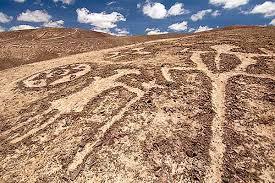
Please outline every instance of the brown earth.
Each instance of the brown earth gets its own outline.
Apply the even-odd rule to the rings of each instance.
[[[0,76],[0,182],[205,182],[210,183],[217,182],[275,182],[275,27],[230,27],[191,35],[175,35],[124,37],[116,37],[94,32],[72,29],[47,29],[0,33],[2,58]]]
[[[18,31],[6,32],[0,33],[0,70],[1,70],[18,66],[25,64],[41,61],[57,58],[80,53],[104,49],[119,46],[132,44],[142,42],[159,39],[174,37],[182,37],[182,35],[171,34],[155,36],[142,36],[122,37],[112,36],[108,34],[86,30],[76,29],[54,28],[45,28],[41,29]]]

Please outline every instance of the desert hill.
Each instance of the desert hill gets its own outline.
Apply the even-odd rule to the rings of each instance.
[[[76,54],[85,52],[92,51],[109,48],[141,42],[172,37],[178,37],[181,35],[171,34],[155,36],[142,36],[122,37],[112,36],[108,34],[93,31],[77,29],[53,28],[41,28],[43,29],[25,30],[8,32],[4,32],[0,33],[0,70],[35,62]]]
[[[275,27],[246,27],[238,26],[194,34],[153,36],[117,37],[104,34],[72,29],[47,29],[5,33],[0,34],[1,40],[0,105],[0,182],[178,182],[204,182],[209,183],[230,182],[275,182],[275,176],[275,111]]]

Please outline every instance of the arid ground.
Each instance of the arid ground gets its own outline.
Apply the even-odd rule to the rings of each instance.
[[[51,29],[4,33],[0,34],[1,49],[0,60],[0,182],[111,182],[188,182],[223,183],[275,182],[275,27],[231,27],[223,29],[195,34],[179,35],[127,37],[119,38],[98,33],[86,32],[81,30]]]

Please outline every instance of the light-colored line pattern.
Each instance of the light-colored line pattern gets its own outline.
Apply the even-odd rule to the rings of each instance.
[[[68,174],[74,179],[76,175],[79,171],[79,169],[83,163],[86,157],[92,152],[95,145],[99,143],[101,139],[105,136],[106,132],[117,122],[119,121],[132,105],[138,101],[152,88],[157,87],[162,87],[160,86],[155,84],[155,81],[152,81],[148,83],[143,83],[144,86],[146,86],[146,91],[141,90],[137,88],[134,88],[122,83],[118,83],[118,85],[123,87],[129,91],[136,94],[137,96],[127,103],[125,107],[119,111],[119,113],[112,118],[112,119],[99,129],[99,131],[95,138],[96,140],[92,142],[86,144],[81,152],[77,152],[71,164],[69,164],[68,169]]]
[[[112,125],[123,117],[124,113],[128,110],[129,107],[140,99],[143,95],[139,95],[133,99],[129,102],[127,104],[121,111],[108,122],[100,129],[99,130],[100,133],[94,138],[97,139],[93,142],[87,143],[84,147],[84,148],[81,152],[77,152],[77,153],[74,158],[72,163],[68,166],[68,173],[70,174],[77,169],[80,164],[82,164],[86,156],[91,153],[95,145],[103,138],[105,134]]]
[[[117,74],[114,75],[106,78],[100,78],[96,77],[94,82],[90,85],[82,90],[76,93],[72,94],[67,97],[56,100],[52,102],[50,108],[46,111],[45,115],[49,113],[54,110],[57,110],[57,114],[42,125],[36,128],[34,128],[22,136],[16,138],[11,141],[12,144],[17,143],[30,136],[45,128],[49,125],[53,123],[59,116],[63,114],[67,114],[71,112],[81,112],[90,100],[97,96],[104,91],[119,86],[115,81],[117,79],[125,75],[132,74],[139,74],[141,73],[137,70],[133,69],[120,69],[122,70],[117,70]],[[33,117],[36,118],[38,117]]]
[[[221,182],[223,155],[225,150],[225,146],[222,141],[223,133],[223,124],[225,120],[224,118],[225,108],[224,99],[224,95],[225,81],[221,78],[211,72],[203,62],[200,55],[206,52],[193,52],[191,59],[197,66],[197,70],[201,71],[207,75],[212,81],[213,88],[211,94],[212,103],[213,109],[216,113],[211,126],[212,135],[212,139],[210,144],[209,153],[211,161],[209,169],[207,169],[206,173],[205,182],[211,183],[216,182]],[[179,70],[184,70],[183,68]]]
[[[54,86],[55,85],[62,83],[68,82],[76,79],[87,74],[87,73],[91,71],[91,67],[87,64],[73,64],[75,65],[71,65],[72,69],[78,70],[78,72],[71,74],[70,75],[70,70],[72,70],[68,68],[68,65],[63,66],[53,69],[46,70],[42,72],[35,74],[29,77],[23,81],[24,86],[30,88],[35,88],[44,87],[48,85]],[[48,84],[47,81],[47,79],[54,78],[56,73],[55,69],[58,69],[58,71],[62,71],[63,72],[58,75],[63,77],[54,81]],[[44,77],[39,79],[34,79],[41,75],[41,73],[45,74],[45,76]]]
[[[60,113],[57,114],[53,116],[55,117],[52,117],[40,126],[36,128],[34,128],[32,129],[22,136],[16,138],[11,141],[9,142],[13,144],[14,144],[19,142],[26,138],[27,138],[32,135],[45,128],[49,125],[53,123],[59,116],[60,118]]]
[[[68,37],[74,35],[72,34],[77,34],[75,33],[79,30],[77,29],[75,29],[74,32],[67,34],[63,36],[54,37],[50,38],[42,38],[41,36],[41,40],[45,40],[45,41],[59,39]]]
[[[213,109],[216,113],[211,126],[212,136],[210,144],[209,152],[210,160],[210,166],[206,171],[205,182],[210,183],[218,183],[222,182],[221,178],[223,173],[223,164],[225,149],[225,145],[223,142],[223,135],[224,133],[223,128],[226,121],[225,116],[225,87],[227,83],[228,79],[234,76],[241,75],[255,77],[272,79],[274,80],[275,78],[272,76],[264,74],[251,74],[244,72],[247,67],[252,64],[257,62],[251,58],[261,56],[273,56],[274,54],[270,55],[271,53],[265,50],[261,50],[267,54],[257,54],[243,53],[233,52],[230,50],[237,47],[229,45],[217,45],[210,47],[216,51],[215,61],[217,69],[220,70],[220,55],[223,53],[236,55],[241,61],[241,64],[237,66],[237,68],[231,71],[217,74],[212,73],[202,61],[201,54],[208,52],[203,51],[197,51],[192,53],[191,60],[196,64],[196,68],[190,68],[176,67],[170,68],[165,66],[161,68],[162,74],[165,79],[170,82],[173,82],[170,72],[170,70],[195,70],[204,72],[212,81],[213,88],[211,93],[211,97]]]
[[[211,46],[211,48],[215,50],[217,53],[215,57],[215,61],[217,70],[220,70],[220,62],[221,60],[220,55],[223,53],[229,53],[231,49],[236,48],[235,46],[229,45],[214,45],[216,46]]]
[[[35,120],[39,119],[39,118],[38,114],[37,116],[35,116],[32,118],[30,118],[24,122],[19,123],[18,125],[14,126],[10,129],[5,131],[2,133],[1,132],[1,136],[3,136],[7,135],[13,131],[14,131],[24,126],[25,125],[26,125]],[[18,120],[20,119],[19,117]]]
[[[205,181],[210,183],[215,182],[221,182],[222,167],[223,159],[223,155],[225,150],[225,146],[222,141],[223,131],[223,122],[225,121],[224,116],[225,110],[224,101],[225,97],[224,96],[225,84],[222,78],[216,77],[216,75],[210,72],[206,66],[202,61],[200,55],[206,52],[194,52],[191,57],[191,60],[198,65],[196,69],[192,68],[192,70],[196,70],[204,72],[212,81],[213,87],[211,94],[213,108],[216,114],[213,120],[211,128],[212,133],[212,140],[210,146],[209,154],[211,159],[210,167],[207,171],[207,175],[206,176]],[[177,67],[171,68],[163,67],[162,70],[163,75],[169,82],[173,81],[169,72],[171,70],[191,70],[185,68]]]
[[[178,67],[174,67],[170,68],[166,66],[165,66],[161,68],[162,74],[165,79],[169,82],[174,82],[171,76],[170,71],[171,70],[176,70],[191,71],[198,71],[198,69],[194,68],[190,68]]]
[[[173,82],[173,79],[171,78],[171,74],[169,73],[170,69],[171,68],[169,68],[165,66],[161,68],[162,74],[165,79],[169,82]]]
[[[94,80],[91,84],[80,91],[60,99],[50,102],[50,108],[44,112],[27,120],[13,127],[9,130],[3,132],[1,135],[6,135],[22,127],[27,124],[32,123],[36,120],[41,121],[41,115],[46,116],[52,112],[56,112],[54,116],[47,120],[42,125],[33,128],[20,137],[14,136],[7,140],[13,139],[9,142],[15,144],[37,133],[56,121],[62,114],[68,114],[72,112],[81,112],[88,103],[94,98],[102,93],[102,92],[115,87],[122,87],[136,95],[109,121],[102,126],[92,140],[85,145],[82,151],[77,152],[68,167],[67,174],[73,179],[78,175],[85,162],[85,159],[93,152],[95,147],[102,139],[113,125],[123,118],[124,114],[129,110],[131,106],[137,102],[153,87],[162,87],[155,84],[155,80],[148,83],[142,83],[144,87],[144,91],[116,81],[119,78],[129,74],[133,74],[140,75],[140,69],[122,69],[116,71],[117,73],[109,77],[104,78],[98,77],[94,77]],[[161,67],[161,72],[164,78],[169,82],[174,82],[173,78],[170,72],[172,70],[195,71],[201,71],[212,80],[212,86],[211,97],[212,107],[215,112],[211,127],[212,135],[209,147],[209,154],[210,160],[209,167],[206,167],[206,175],[204,178],[204,182],[212,183],[213,182],[222,182],[223,164],[226,145],[223,143],[224,129],[223,129],[226,122],[225,114],[226,112],[225,99],[226,85],[229,78],[241,75],[252,77],[270,79],[275,80],[274,76],[266,74],[250,74],[245,72],[248,66],[257,62],[253,57],[262,56],[274,56],[274,54],[267,50],[261,49],[265,54],[256,54],[233,52],[230,50],[237,47],[229,45],[218,45],[210,47],[214,49],[216,54],[215,59],[216,66],[219,71],[220,67],[220,55],[223,53],[236,55],[242,62],[233,70],[226,72],[214,74],[207,67],[203,62],[201,55],[203,53],[210,53],[205,51],[196,51],[192,52],[191,60],[196,64],[196,67],[184,68],[186,67],[169,67],[167,66]],[[136,49],[131,49],[137,54],[149,54],[149,52],[141,52],[142,48],[138,48]],[[65,77],[56,83],[69,81],[69,77]],[[114,52],[113,57],[119,56],[119,52]],[[188,48],[184,48],[183,52],[188,52]],[[41,88],[47,83],[42,83]],[[109,61],[105,63],[111,64],[113,63]],[[80,71],[79,75],[84,75]]]
[[[211,97],[213,108],[215,112],[215,116],[212,122],[211,128],[212,134],[212,138],[210,143],[209,154],[211,161],[209,169],[206,172],[205,182],[211,183],[214,182],[221,182],[223,159],[223,158],[225,151],[225,145],[223,142],[223,126],[225,122],[225,91],[226,79],[220,77],[216,79],[212,78],[213,79],[214,79],[212,84],[213,86]]]

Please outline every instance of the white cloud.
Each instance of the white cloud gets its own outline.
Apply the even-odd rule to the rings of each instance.
[[[169,26],[168,28],[173,30],[176,31],[182,31],[187,30],[188,26],[188,22],[186,21],[184,21],[180,23],[176,23]]]
[[[209,3],[216,6],[223,6],[224,9],[231,9],[236,8],[243,5],[247,4],[250,1],[248,0],[209,0]]]
[[[70,4],[74,3],[75,0],[52,0],[55,2],[62,2],[64,4]]]
[[[109,6],[116,3],[116,1],[111,1],[105,4],[107,5],[108,6]]]
[[[39,23],[44,23],[40,26],[47,27],[54,27],[59,28],[63,27],[64,23],[64,21],[63,20],[59,20],[55,21],[51,20],[52,18],[53,17],[46,12],[48,11],[38,10],[33,11],[27,10],[26,11],[26,12],[21,13],[17,18],[18,21],[32,22]],[[17,29],[15,30],[22,29],[26,29],[39,28],[37,27],[33,27],[29,25],[22,25],[18,26],[20,27],[16,26],[12,29]]]
[[[212,9],[206,9],[208,10],[204,10],[198,11],[195,15],[194,13],[191,17],[191,20],[194,21],[202,20],[204,16],[206,16],[208,14],[212,13]]]
[[[188,12],[188,11],[184,9],[184,5],[181,3],[175,3],[168,11],[168,16],[175,16],[184,14]]]
[[[275,26],[275,19],[274,19],[268,24]]]
[[[63,20],[59,20],[57,21],[50,21],[43,24],[44,27],[58,28],[62,28],[64,24],[64,21]]]
[[[119,36],[124,36],[129,35],[129,31],[126,30],[128,29],[122,28],[123,29],[117,28],[115,28],[116,34],[114,35]]]
[[[157,28],[146,28],[145,32],[147,32],[147,35],[155,35],[166,34],[169,32],[165,32],[167,31],[162,32]]]
[[[12,16],[9,16],[1,12],[0,13],[0,23],[6,23],[10,22],[13,18]]]
[[[28,25],[17,25],[19,26],[14,26],[10,28],[10,31],[21,30],[34,29],[36,29],[40,27],[35,27]]]
[[[4,32],[5,30],[5,28],[0,26],[0,32]]]
[[[93,31],[105,33],[111,34],[111,33],[110,29],[101,28],[97,27],[96,27],[92,29]]]
[[[193,32],[197,29],[191,28],[187,30],[189,31],[187,32]]]
[[[92,24],[90,25],[95,26],[95,29],[99,30],[103,30],[108,31],[113,28],[117,26],[117,23],[121,21],[126,21],[126,18],[121,14],[117,12],[113,12],[109,14],[105,13],[106,12],[96,13],[90,12],[89,10],[85,8],[81,8],[76,10],[78,17],[78,22],[83,23]]]
[[[144,14],[152,18],[153,19],[162,19],[166,17],[173,16],[181,15],[187,13],[188,13],[188,11],[184,9],[184,5],[181,3],[175,3],[168,11],[166,8],[163,4],[159,3],[152,3],[149,1],[147,1],[145,5],[144,5],[142,9],[143,13]],[[142,6],[139,3],[137,6],[138,8]]]
[[[148,16],[154,19],[162,19],[166,17],[167,13],[167,11],[164,5],[160,3],[156,3],[150,4],[152,3],[148,3],[143,6],[143,13]]]
[[[124,36],[129,35],[129,31],[126,30],[128,29],[122,28],[115,28],[114,32],[113,32],[109,29],[102,28],[96,27],[92,29],[93,31],[105,33],[115,36]]]
[[[262,4],[258,5],[257,5],[254,7],[250,13],[253,14],[262,14],[266,17],[268,17],[275,16],[275,2],[267,1]]]
[[[45,11],[41,10],[37,10],[33,11],[27,10],[26,12],[22,12],[17,18],[18,21],[33,22],[49,22],[52,17]]]
[[[145,32],[150,32],[148,31],[156,30],[156,28],[146,28]],[[158,28],[158,30],[159,30],[159,29]]]
[[[221,12],[217,10],[216,10],[210,14],[214,17],[216,17],[221,15]]]
[[[27,0],[14,0],[14,1],[19,3],[23,3]]]
[[[214,29],[207,26],[199,26],[199,28],[195,31],[196,33],[199,32],[208,31]]]

